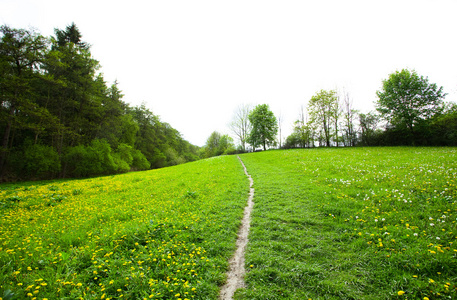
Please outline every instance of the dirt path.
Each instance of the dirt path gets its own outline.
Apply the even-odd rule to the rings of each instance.
[[[247,205],[245,208],[241,226],[238,233],[238,237],[236,242],[237,248],[234,255],[230,261],[230,268],[227,274],[228,278],[226,284],[222,287],[220,295],[220,300],[231,300],[235,291],[239,288],[245,287],[244,279],[245,269],[245,249],[247,244],[250,225],[250,217],[254,204],[253,200],[254,194],[253,181],[240,157],[238,157],[244,169],[244,171],[250,182],[250,190]]]

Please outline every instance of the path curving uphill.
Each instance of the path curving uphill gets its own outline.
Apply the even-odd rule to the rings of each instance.
[[[253,200],[254,194],[253,181],[252,177],[248,173],[246,168],[239,155],[238,158],[244,169],[244,171],[250,182],[250,190],[247,205],[245,208],[241,226],[238,235],[236,243],[237,248],[234,255],[229,262],[230,268],[227,274],[227,283],[221,288],[220,299],[223,300],[232,300],[235,291],[239,288],[245,287],[244,279],[245,271],[245,249],[248,242],[248,237],[250,226],[250,218],[254,203]]]

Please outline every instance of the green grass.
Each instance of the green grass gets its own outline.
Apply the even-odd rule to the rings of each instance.
[[[235,299],[427,299],[457,299],[457,225],[457,148],[403,148],[380,148],[315,149],[262,152],[240,155],[254,181],[255,202],[246,257],[246,288],[236,292]],[[235,249],[235,240],[248,195],[249,183],[236,156],[225,156],[158,170],[82,180],[76,180],[0,185],[0,299],[217,299],[220,286],[224,283],[229,260]]]
[[[211,159],[158,170],[82,180],[0,185],[0,297],[15,294],[12,299],[217,299],[220,285],[224,283],[229,259],[234,252],[236,236],[249,190],[249,183],[237,158],[233,156]]]
[[[237,291],[235,299],[428,299],[456,299],[457,258],[456,198],[457,148],[352,148],[348,149],[319,149],[263,152],[241,156],[254,181],[255,201],[245,267],[250,270],[246,277],[247,289]]]

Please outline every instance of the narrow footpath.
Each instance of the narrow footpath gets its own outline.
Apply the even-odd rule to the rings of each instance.
[[[254,194],[253,181],[252,177],[248,173],[246,168],[239,155],[238,158],[244,169],[244,171],[250,182],[250,190],[247,205],[244,210],[244,214],[236,243],[237,248],[234,255],[229,262],[230,268],[227,274],[227,283],[221,288],[220,299],[223,300],[232,300],[235,291],[239,288],[245,287],[244,279],[245,271],[245,249],[248,242],[248,237],[250,226],[250,218],[254,203],[253,200]]]

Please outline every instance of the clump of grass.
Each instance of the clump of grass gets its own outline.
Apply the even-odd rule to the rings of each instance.
[[[246,276],[247,288],[236,293],[236,299],[404,299],[449,299],[457,297],[456,283],[457,273],[457,232],[456,228],[457,208],[457,152],[455,148],[352,148],[348,149],[322,149],[275,151],[243,155],[242,159],[254,180],[256,190],[255,205],[252,217],[250,241],[246,257],[246,266],[250,271]]]

